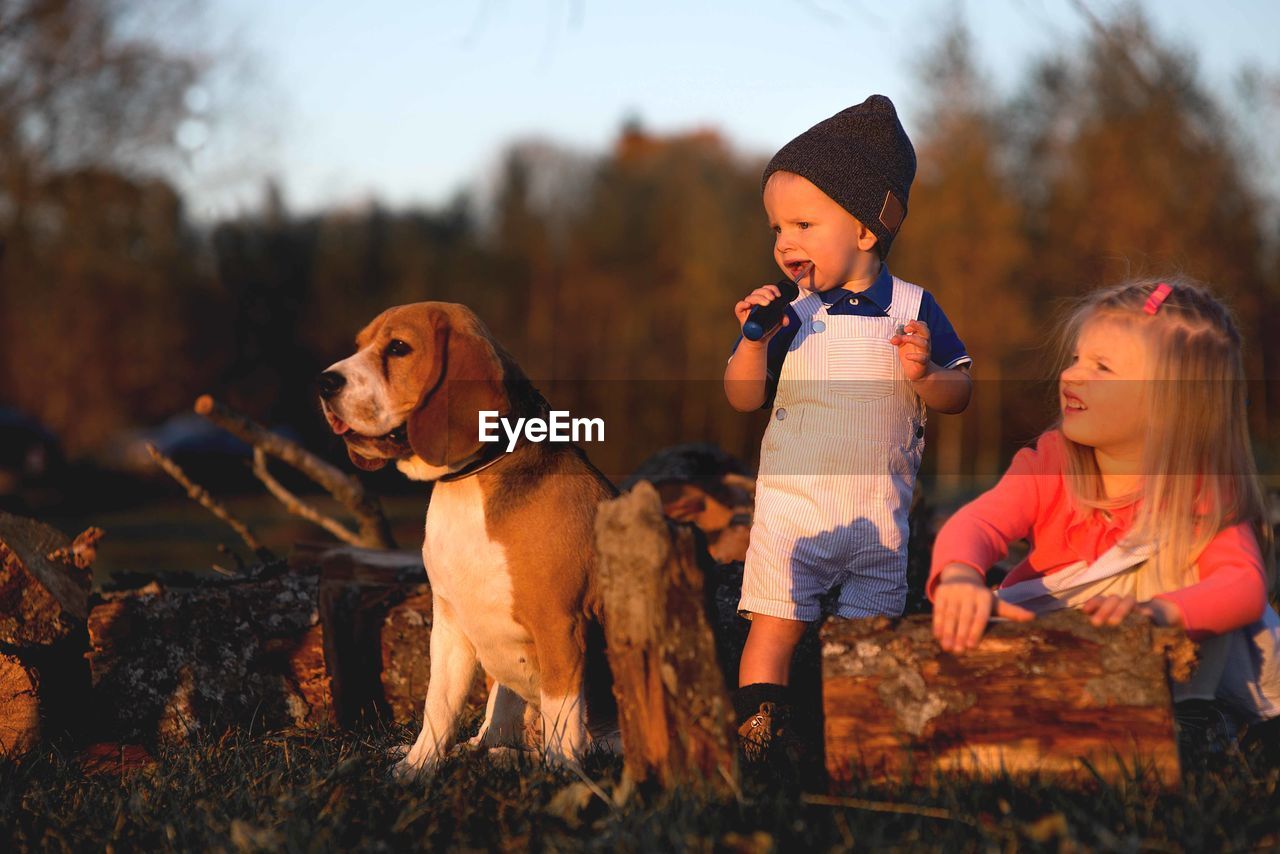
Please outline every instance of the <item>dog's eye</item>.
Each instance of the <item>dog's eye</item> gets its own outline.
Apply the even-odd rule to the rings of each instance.
[[[410,345],[403,341],[398,339],[394,339],[388,345],[386,349],[386,355],[394,357],[401,357],[409,355],[412,351]]]

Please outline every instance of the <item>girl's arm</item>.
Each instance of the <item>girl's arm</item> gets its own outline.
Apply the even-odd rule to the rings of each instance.
[[[1155,598],[1175,605],[1181,614],[1181,621],[1191,639],[1198,640],[1226,633],[1249,624],[1260,618],[1266,603],[1266,588],[1263,559],[1252,525],[1248,523],[1241,523],[1223,530],[1206,546],[1197,563],[1201,581],[1180,589],[1161,594]]]
[[[1053,460],[1054,437],[1045,434],[1035,450],[1025,449],[1016,456],[1007,473],[995,487],[955,513],[942,528],[935,542],[932,568],[926,590],[934,604],[933,633],[944,651],[961,652],[976,646],[992,614],[1019,621],[1034,619],[1031,611],[998,600],[984,582],[985,571],[994,563],[1006,555],[1009,543],[1030,534],[1040,506],[1040,483],[1047,474],[1052,478],[1057,469]]]
[[[931,570],[925,591],[932,600],[944,569],[952,564],[960,564],[973,568],[981,580],[992,565],[1007,556],[1009,544],[1030,535],[1040,510],[1042,488],[1046,478],[1059,476],[1061,469],[1061,438],[1051,432],[1041,436],[1035,448],[1026,448],[1016,454],[1008,470],[995,487],[956,511],[941,528],[934,544]]]

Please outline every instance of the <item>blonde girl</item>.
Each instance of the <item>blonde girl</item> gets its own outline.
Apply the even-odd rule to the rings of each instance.
[[[959,653],[975,646],[992,615],[1021,621],[1055,608],[1078,607],[1097,624],[1117,624],[1135,610],[1162,625],[1182,626],[1201,646],[1199,668],[1190,683],[1175,686],[1175,700],[1202,703],[1229,700],[1253,719],[1277,715],[1275,646],[1280,642],[1280,624],[1269,607],[1271,537],[1245,420],[1246,392],[1239,331],[1228,310],[1205,288],[1185,278],[1158,282],[1132,282],[1087,296],[1063,325],[1058,422],[1030,447],[1019,452],[999,484],[949,518],[937,537],[927,591],[934,604],[934,633],[943,649]],[[1029,539],[1031,550],[994,591],[984,584],[985,571],[1006,555],[1011,541]]]

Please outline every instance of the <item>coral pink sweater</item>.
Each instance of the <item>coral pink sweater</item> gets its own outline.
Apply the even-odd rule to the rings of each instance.
[[[1010,572],[1001,586],[1048,575],[1080,561],[1094,561],[1116,543],[1133,522],[1136,504],[1113,511],[1109,519],[1099,511],[1083,515],[1075,509],[1064,474],[1063,436],[1056,430],[1043,433],[1035,447],[1019,451],[997,486],[958,510],[942,527],[935,541],[927,593],[932,600],[942,567],[954,562],[969,565],[985,576],[987,569],[1007,555],[1009,543],[1026,537],[1032,546],[1029,555]],[[1243,523],[1221,530],[1198,559],[1199,582],[1159,596],[1180,608],[1189,636],[1196,640],[1228,632],[1259,619],[1266,601],[1265,575],[1258,543],[1251,524]]]

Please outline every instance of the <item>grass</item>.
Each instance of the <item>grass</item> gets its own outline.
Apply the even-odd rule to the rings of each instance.
[[[665,792],[641,786],[618,806],[621,764],[615,757],[595,756],[586,761],[583,775],[524,759],[502,765],[472,751],[455,754],[429,779],[411,786],[388,779],[388,748],[412,738],[407,728],[359,732],[307,731],[252,736],[240,730],[157,753],[155,765],[121,775],[86,776],[77,762],[52,747],[0,764],[0,836],[18,850],[399,850],[408,848],[648,851],[895,849],[950,851],[1003,849],[1242,850],[1280,847],[1280,771],[1259,753],[1213,757],[1185,775],[1181,792],[1163,793],[1142,779],[1078,790],[1036,782],[941,780],[934,787],[855,787],[834,797],[809,796],[777,783],[765,769],[746,775],[740,799],[693,790]]]

